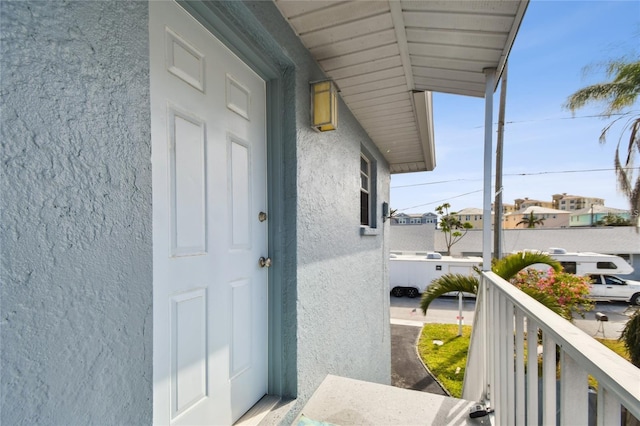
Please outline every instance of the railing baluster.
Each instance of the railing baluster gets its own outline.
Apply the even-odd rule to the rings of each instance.
[[[565,351],[561,349],[561,375],[560,388],[561,396],[560,403],[561,425],[578,424],[588,424],[588,387],[587,374]]]
[[[556,344],[550,335],[546,331],[543,334],[543,413],[542,424],[546,426],[556,425],[557,421],[556,414],[557,409],[556,398]]]
[[[621,424],[621,407],[619,402],[612,393],[607,390],[601,383],[599,383],[597,397],[597,425],[602,426],[617,425]]]
[[[527,318],[527,376],[527,424],[530,426],[538,426],[538,409],[539,405],[538,396],[538,365],[537,360],[538,332],[538,328],[534,320],[530,318]]]
[[[507,367],[507,371],[503,374],[507,377],[504,381],[506,385],[505,390],[505,394],[503,398],[503,402],[507,408],[507,417],[506,415],[507,424],[511,425],[515,424],[515,371],[514,348],[514,308],[512,302],[503,297],[505,306],[504,323],[506,327],[505,364]]]
[[[523,326],[524,316],[521,310],[515,307],[515,386],[514,384],[516,398],[515,405],[515,424],[520,425],[525,425],[525,384],[524,361],[524,333]]]
[[[496,424],[502,424],[501,419],[502,408],[500,402],[501,395],[500,374],[500,362],[501,342],[500,344],[501,328],[499,311],[500,301],[500,292],[494,290],[492,299],[493,303],[492,309],[493,335],[493,357],[492,361],[494,366],[494,372],[491,392],[492,396],[491,400],[495,410],[495,414]]]
[[[496,401],[496,397],[495,388],[497,388],[496,373],[497,375],[496,358],[496,346],[498,345],[496,337],[497,329],[495,314],[495,308],[496,304],[495,300],[498,292],[492,284],[491,286],[489,296],[489,309],[487,313],[490,323],[490,327],[487,331],[490,337],[490,352],[489,356],[491,369],[490,374],[490,396],[491,404],[495,409]]]

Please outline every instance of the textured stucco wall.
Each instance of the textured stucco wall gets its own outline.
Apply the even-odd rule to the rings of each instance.
[[[271,2],[252,2],[247,5],[274,40],[294,62],[295,95],[285,102],[295,105],[296,157],[296,255],[298,400],[304,403],[328,373],[380,383],[390,383],[389,300],[387,270],[389,224],[378,218],[379,236],[360,236],[360,154],[362,145],[374,156],[378,167],[378,217],[381,211],[381,202],[389,200],[389,172],[386,162],[344,104],[340,103],[339,130],[319,134],[309,127],[309,81],[321,79],[324,75]]]
[[[1,125],[2,158],[0,239],[1,245],[1,425],[36,424],[67,425],[104,424],[150,424],[152,416],[152,365],[151,182],[148,75],[148,8],[146,2],[132,1],[93,2],[77,1],[4,1],[0,3],[2,120]]]
[[[148,71],[147,3],[143,2],[41,2],[4,1],[0,3],[2,18],[2,219],[2,317],[2,414],[2,424],[150,424],[152,411],[151,254],[151,200]],[[281,72],[283,116],[280,157],[272,159],[281,174],[283,214],[278,235],[282,264],[283,364],[295,363],[293,374],[285,365],[283,391],[299,398],[286,423],[301,407],[328,373],[383,383],[390,381],[389,301],[387,276],[388,226],[378,218],[379,235],[361,237],[359,222],[359,158],[362,145],[378,160],[378,214],[381,202],[389,200],[389,174],[386,162],[342,102],[339,131],[320,135],[308,127],[309,103],[308,82],[324,76],[271,2],[215,2],[210,5]]]

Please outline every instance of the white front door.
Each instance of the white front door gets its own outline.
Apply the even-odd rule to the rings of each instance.
[[[150,1],[150,56],[153,192],[153,351],[154,424],[232,424],[267,392],[267,268],[259,266],[259,257],[267,257],[267,222],[263,213],[267,213],[266,132],[266,97],[265,82],[175,2]]]

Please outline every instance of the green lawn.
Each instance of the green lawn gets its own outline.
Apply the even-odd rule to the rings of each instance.
[[[460,398],[462,391],[462,387],[471,332],[471,326],[463,326],[463,336],[457,337],[458,325],[452,324],[425,324],[421,333],[418,345],[418,351],[423,361],[435,377],[449,392],[452,396]],[[444,342],[441,346],[434,344],[434,340]]]
[[[435,377],[447,390],[454,397],[461,397],[462,387],[471,332],[471,326],[463,326],[463,335],[458,337],[458,325],[452,324],[424,324],[418,344],[418,351],[423,361]],[[623,343],[617,340],[603,339],[596,339],[624,358],[630,360],[629,356]],[[589,385],[598,386],[590,377]],[[441,341],[442,345],[433,344],[433,340]]]

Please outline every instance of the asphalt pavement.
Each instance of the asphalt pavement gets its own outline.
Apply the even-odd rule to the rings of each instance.
[[[422,327],[406,325],[397,325],[391,324],[391,352],[392,364],[391,369],[392,373],[391,380],[392,385],[396,387],[421,391],[442,395],[447,395],[436,380],[428,372],[418,356],[416,345]]]

